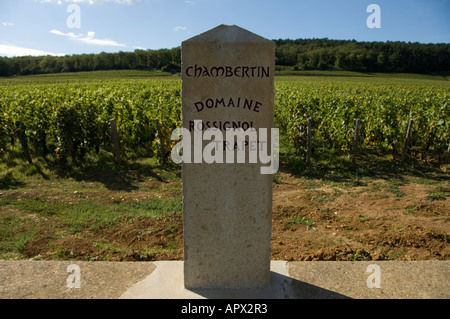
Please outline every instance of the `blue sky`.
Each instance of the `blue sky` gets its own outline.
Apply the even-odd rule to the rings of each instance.
[[[235,24],[269,39],[325,38],[334,39],[354,39],[360,41],[397,41],[431,43],[450,43],[450,0],[233,0],[0,0],[0,56],[39,55],[53,55],[129,51],[137,49],[150,49],[171,48],[180,46],[182,41],[222,24]],[[380,9],[381,28],[368,28],[366,19],[373,13],[365,11],[370,4],[377,4]],[[74,15],[76,11],[67,11],[69,6],[75,4],[79,9],[79,15]],[[79,22],[79,25],[67,23],[69,16],[71,22]]]

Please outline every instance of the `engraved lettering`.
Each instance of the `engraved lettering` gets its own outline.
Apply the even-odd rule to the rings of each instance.
[[[213,77],[219,78],[221,77],[252,78],[268,78],[270,75],[270,67],[266,66],[210,66],[212,67],[204,66],[200,66],[196,64],[193,66],[188,66],[185,71],[186,76],[199,78],[204,77],[208,78]]]

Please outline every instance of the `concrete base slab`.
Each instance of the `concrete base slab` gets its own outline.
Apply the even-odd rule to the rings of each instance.
[[[271,285],[265,289],[204,289],[188,290],[184,288],[183,271],[183,261],[131,262],[42,261],[23,260],[17,261],[8,261],[0,260],[0,299],[150,299],[261,299],[341,299],[345,298],[366,299],[450,299],[450,261],[338,261],[271,261]],[[68,288],[68,280],[74,275],[68,267],[72,265],[78,265],[80,273],[80,288]]]
[[[270,286],[266,288],[254,289],[187,289],[184,287],[183,272],[183,261],[155,261],[156,268],[148,277],[129,288],[120,298],[125,299],[225,299],[285,299],[294,298],[290,288],[291,279],[288,274],[287,262],[283,261],[271,261]]]

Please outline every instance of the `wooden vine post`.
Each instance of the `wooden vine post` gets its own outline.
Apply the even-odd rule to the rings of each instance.
[[[307,145],[306,164],[309,165],[310,165],[312,149],[312,141],[311,143],[312,135],[312,118],[310,117],[308,118],[307,127]]]
[[[450,143],[449,145],[446,156],[446,160],[445,160],[448,164],[450,161]]]
[[[166,160],[164,142],[160,125],[159,119],[157,118],[156,117],[155,122],[157,130],[158,138],[160,142],[161,152],[162,163],[165,164]]]
[[[410,119],[408,125],[408,127],[405,141],[402,153],[402,159],[403,161],[406,157],[406,153],[408,148],[408,146],[410,143],[412,132],[413,119]]]
[[[359,142],[359,138],[360,122],[360,118],[356,119],[355,136],[354,135],[353,150],[352,162],[355,166],[357,157]]]
[[[116,124],[114,119],[110,119],[109,121],[111,133],[111,138],[114,149],[114,152],[116,160],[118,164],[122,163],[122,158],[120,152],[119,142]]]
[[[29,164],[33,164],[33,162],[30,155],[29,150],[27,138],[25,130],[25,126],[20,122],[17,122],[16,124],[17,128],[16,132],[15,132],[18,138],[20,143],[25,157]]]

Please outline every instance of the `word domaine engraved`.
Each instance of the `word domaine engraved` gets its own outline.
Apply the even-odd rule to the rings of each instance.
[[[194,104],[198,113],[206,109],[211,109],[221,107],[225,107],[240,108],[244,111],[246,109],[255,112],[259,112],[262,105],[260,102],[249,99],[239,97],[234,99],[230,97],[226,99],[222,97],[223,98],[209,98],[202,102],[202,101],[195,102]]]

